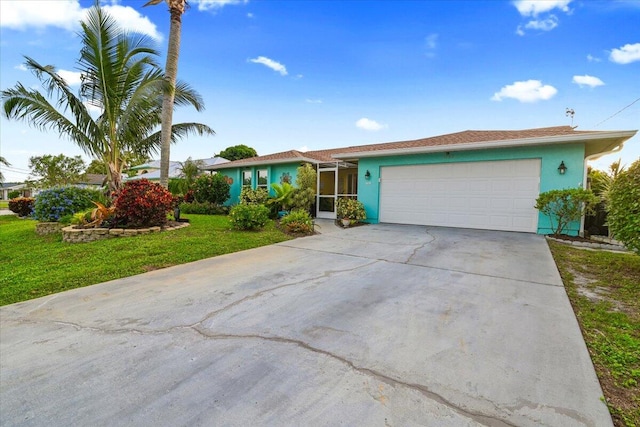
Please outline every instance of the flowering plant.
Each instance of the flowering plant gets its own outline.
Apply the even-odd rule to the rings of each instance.
[[[92,200],[100,200],[102,197],[100,191],[75,187],[60,187],[42,191],[36,196],[34,205],[33,218],[42,222],[57,222],[63,217],[72,215],[76,213],[87,209],[92,206]]]
[[[348,219],[352,221],[360,221],[366,219],[366,214],[363,203],[355,199],[345,198],[339,198],[337,204],[337,215],[339,219]]]

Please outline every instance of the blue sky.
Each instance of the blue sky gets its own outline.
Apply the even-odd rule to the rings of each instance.
[[[202,114],[188,109],[176,110],[173,121],[198,121],[210,125],[218,134],[213,137],[187,139],[171,147],[171,160],[209,157],[231,145],[244,144],[254,147],[260,155],[292,149],[308,150],[421,138],[470,129],[519,129],[573,124],[565,109],[574,109],[573,123],[580,130],[640,130],[640,1],[416,1],[192,0],[184,19],[178,77],[194,86],[204,98],[206,109]],[[0,5],[0,87],[5,90],[19,82],[31,87],[37,80],[20,66],[24,54],[42,63],[55,65],[70,83],[77,79],[76,61],[79,53],[78,22],[92,1],[62,0],[1,0]],[[28,157],[46,154],[84,155],[73,143],[52,132],[43,133],[24,124],[0,119],[0,154],[12,163],[12,168],[2,168],[7,181],[20,181],[28,177]],[[147,33],[156,40],[158,49],[165,55],[169,20],[166,5],[142,8],[145,1],[103,2],[125,27]],[[592,163],[601,170],[620,157],[628,165],[640,157],[640,135],[628,141],[622,151]]]

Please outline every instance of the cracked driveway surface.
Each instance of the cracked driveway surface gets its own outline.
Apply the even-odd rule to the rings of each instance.
[[[475,426],[608,426],[611,420],[576,321],[544,238],[529,234],[393,225],[372,225],[343,230],[324,223],[322,234],[161,270],[0,308],[0,425],[91,425],[244,426],[248,425]]]

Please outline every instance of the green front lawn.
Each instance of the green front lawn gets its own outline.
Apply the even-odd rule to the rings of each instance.
[[[0,200],[0,209],[8,209],[8,200]]]
[[[548,242],[557,264],[587,345],[611,413],[616,426],[640,426],[640,255],[579,249],[556,242]]]
[[[190,215],[183,216],[190,219],[191,226],[173,231],[123,238],[118,238],[88,243],[71,244],[62,242],[61,235],[38,236],[35,232],[35,221],[20,219],[14,216],[0,216],[0,263],[2,270],[0,277],[0,306],[39,297],[67,290],[142,273],[152,270],[284,241],[291,238],[277,229],[271,220],[264,230],[257,232],[231,230],[226,216]]]

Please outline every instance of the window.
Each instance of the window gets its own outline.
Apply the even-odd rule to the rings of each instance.
[[[262,169],[264,170],[258,170],[257,173],[257,188],[262,188],[267,189],[268,187],[268,179],[267,170]]]
[[[246,170],[242,172],[242,185],[245,186],[251,187],[252,185],[252,174],[251,170]]]

